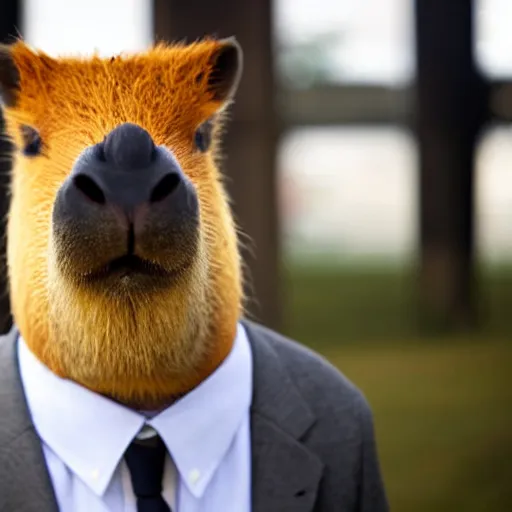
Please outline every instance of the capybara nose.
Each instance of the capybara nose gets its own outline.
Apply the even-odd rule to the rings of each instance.
[[[151,207],[151,204],[159,202],[172,195],[178,202],[187,191],[183,185],[184,175],[171,153],[163,148],[157,148],[148,132],[135,124],[126,123],[119,126],[107,135],[104,141],[83,153],[75,165],[72,174],[72,185],[79,192],[74,200],[86,200],[115,207],[126,215],[127,220],[134,222],[141,209]]]
[[[156,146],[148,132],[138,125],[127,123],[117,127],[105,137],[103,142],[87,148],[79,155],[70,174],[58,191],[53,210],[53,226],[55,235],[69,251],[74,247],[83,264],[90,258],[103,260],[109,255],[114,258],[126,253],[135,254],[153,261],[169,258],[172,252],[175,261],[181,259],[176,254],[190,251],[192,242],[196,241],[199,222],[199,206],[195,188],[183,171],[172,152],[163,146]]]

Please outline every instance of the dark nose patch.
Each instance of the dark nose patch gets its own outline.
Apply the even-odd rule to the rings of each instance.
[[[155,145],[149,133],[140,126],[130,123],[126,123],[119,126],[109,133],[99,148],[101,158],[110,165],[120,170],[128,170],[145,168],[149,166],[155,157]]]
[[[164,146],[155,146],[150,134],[140,126],[127,123],[118,126],[106,136],[102,143],[86,148],[77,159],[69,175],[58,191],[53,210],[53,227],[56,241],[65,253],[65,261],[73,260],[76,268],[86,272],[102,263],[116,260],[128,254],[152,261],[164,261],[174,268],[181,266],[195,250],[199,229],[199,203],[194,185],[183,171],[173,153]]]
[[[128,122],[117,127],[105,137],[103,142],[86,149],[76,162],[70,175],[71,185],[86,198],[96,204],[118,208],[132,221],[150,206],[167,199],[174,204],[180,203],[189,193],[186,177],[172,153],[164,147],[156,147],[150,134],[140,126]]]

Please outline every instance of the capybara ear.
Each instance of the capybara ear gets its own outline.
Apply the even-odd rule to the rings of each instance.
[[[30,97],[30,90],[36,88],[43,86],[49,74],[56,65],[56,61],[52,58],[42,53],[37,53],[27,46],[23,41],[20,40],[10,45],[0,45],[0,105],[9,108],[14,108],[18,106],[18,100],[21,92],[27,92]]]
[[[210,59],[211,65],[211,69],[208,76],[208,89],[213,95],[213,100],[224,103],[232,99],[236,92],[241,78],[243,66],[243,53],[241,47],[234,37],[218,40],[218,47],[213,53]]]

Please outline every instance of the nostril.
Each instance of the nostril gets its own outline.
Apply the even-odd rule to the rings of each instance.
[[[180,178],[178,174],[174,173],[170,173],[163,177],[154,188],[151,194],[150,198],[150,202],[156,202],[160,201],[164,199],[168,196],[176,189],[180,182]]]
[[[77,189],[78,189],[86,196],[91,200],[96,203],[100,204],[104,204],[106,200],[104,195],[102,191],[99,186],[95,183],[93,179],[83,174],[79,174],[73,178],[73,182]]]

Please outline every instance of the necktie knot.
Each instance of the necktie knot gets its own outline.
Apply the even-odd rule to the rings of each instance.
[[[155,436],[151,438],[143,440],[134,440],[127,449],[125,455],[125,459],[130,472],[134,493],[137,498],[137,504],[138,512],[170,512],[170,509],[162,497],[162,484],[165,461],[165,457],[167,452],[165,444],[159,436]]]

